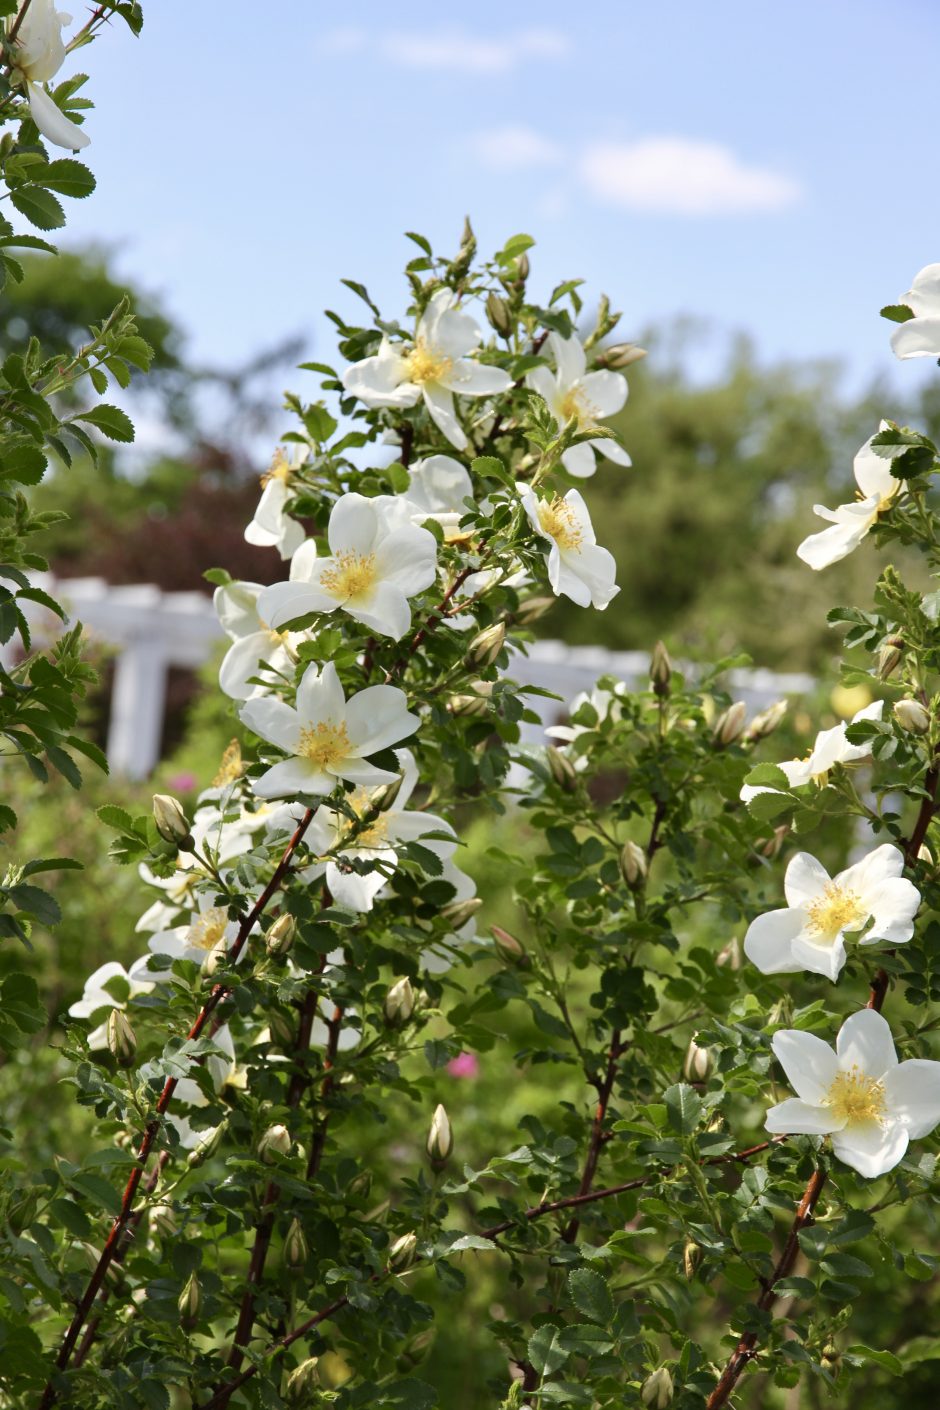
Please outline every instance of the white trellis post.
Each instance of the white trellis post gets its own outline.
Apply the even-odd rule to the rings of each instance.
[[[112,771],[134,778],[145,778],[159,761],[166,701],[167,672],[174,666],[196,669],[205,664],[224,636],[209,598],[197,592],[165,593],[151,585],[113,587],[97,577],[56,581],[37,575],[37,583],[64,603],[72,616],[117,652],[106,752]],[[649,656],[641,652],[613,652],[600,647],[570,646],[560,641],[540,641],[513,655],[509,672],[516,681],[552,691],[560,700],[532,696],[529,702],[541,724],[523,726],[522,742],[531,748],[545,743],[544,729],[560,720],[577,693],[590,690],[601,675],[611,675],[635,688],[646,680]],[[754,711],[783,696],[810,692],[815,682],[803,674],[777,674],[763,669],[731,672],[730,687]],[[38,625],[44,610],[37,608],[31,614]],[[41,623],[51,633],[53,621]]]

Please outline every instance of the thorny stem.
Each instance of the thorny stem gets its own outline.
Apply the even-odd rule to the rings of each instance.
[[[531,1222],[548,1214],[571,1208],[577,1208],[625,1193],[652,1183],[669,1172],[668,1167],[608,1188],[578,1194],[528,1208],[515,1217],[481,1231],[480,1237],[495,1241],[522,1221]],[[269,1344],[262,1353],[264,1360],[281,1352],[348,1305],[348,1296],[343,1296],[311,1316],[288,1333]],[[220,1410],[237,1391],[263,1367],[260,1359],[214,1393],[200,1410]],[[742,1163],[787,1139],[779,1136],[743,1151],[710,1158],[702,1163],[708,1165]],[[381,1282],[391,1274],[389,1269],[371,1274],[370,1284]]]
[[[238,1370],[254,1327],[256,1296],[261,1283],[274,1229],[276,1210],[280,1189],[276,1181],[270,1180],[264,1192],[235,1332],[227,1363],[231,1369]],[[317,985],[313,984],[308,990],[304,1000],[293,1049],[296,1066],[288,1091],[287,1104],[290,1109],[296,1110],[306,1089],[306,1080],[303,1065],[309,1051],[312,1028],[319,997]]]
[[[95,1269],[77,1306],[56,1358],[56,1371],[64,1371],[68,1367],[76,1342],[94,1304],[108,1270],[115,1258],[132,1215],[137,1192],[150,1154],[176,1089],[179,1078],[168,1078],[138,1147],[135,1166],[127,1182],[118,1215],[114,1221]],[[236,961],[253,928],[282,882],[295,852],[313,819],[315,809],[307,809],[289,842],[269,882],[241,924],[228,956],[231,962]],[[217,984],[213,989],[187,1035],[187,1042],[198,1039],[214,1013],[230,992],[223,984]],[[38,1410],[45,1410],[56,1401],[58,1393],[50,1376],[43,1393]]]
[[[606,1128],[607,1112],[617,1072],[619,1060],[625,1050],[625,1046],[621,1041],[621,1030],[614,1030],[611,1037],[604,1076],[597,1084],[598,1099],[593,1120],[589,1145],[578,1193],[580,1197],[590,1193],[601,1150],[607,1136]],[[573,1243],[576,1239],[580,1222],[576,1217],[571,1219],[562,1235],[564,1243]]]
[[[799,1252],[799,1234],[813,1222],[815,1208],[826,1181],[826,1171],[818,1168],[807,1183],[782,1251],[755,1304],[755,1310],[768,1313],[775,1301],[777,1284],[791,1272]],[[740,1376],[754,1355],[759,1335],[755,1329],[742,1335],[707,1403],[706,1410],[717,1410],[726,1404]]]

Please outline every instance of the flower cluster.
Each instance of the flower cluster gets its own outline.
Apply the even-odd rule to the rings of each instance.
[[[916,1059],[898,1064],[889,1026],[880,1012],[887,977],[872,986],[870,1007],[847,1018],[839,1031],[835,1052],[817,1037],[797,1029],[776,1032],[771,1046],[799,1097],[777,1104],[767,1115],[770,1132],[829,1136],[834,1153],[864,1176],[877,1177],[894,1168],[904,1156],[909,1140],[924,1136],[940,1122],[940,1063]],[[859,946],[897,947],[911,941],[922,898],[917,886],[903,875],[910,858],[897,846],[884,843],[833,877],[813,855],[799,851],[788,863],[784,883],[786,907],[761,914],[751,922],[744,940],[744,955],[765,974],[806,972],[837,981],[847,961],[846,937],[854,937]],[[893,473],[892,424],[885,420],[856,456],[853,469],[860,499],[831,511],[816,505],[816,513],[833,525],[801,542],[797,555],[811,567],[818,570],[850,554],[906,494],[904,480]],[[853,728],[867,723],[877,733],[885,704],[877,700],[844,723],[820,733],[806,757],[777,765],[792,789],[828,786],[834,774],[851,789],[845,767],[871,757],[875,733],[860,741],[849,737]],[[899,358],[940,352],[938,283],[939,265],[921,270],[903,301],[909,315],[891,340]],[[909,732],[925,734],[931,729],[928,711],[913,698],[895,705],[895,719]],[[741,789],[741,799],[751,805],[763,795],[782,792],[772,784],[749,783]],[[879,674],[886,680],[896,668],[902,652],[896,643],[880,661]]]

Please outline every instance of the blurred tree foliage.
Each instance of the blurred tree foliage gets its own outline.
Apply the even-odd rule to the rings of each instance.
[[[940,427],[940,393],[931,389],[908,405],[878,382],[859,395],[846,395],[835,363],[762,364],[747,338],[736,339],[719,373],[705,380],[689,374],[703,331],[691,319],[643,339],[651,355],[630,370],[630,398],[616,425],[633,457],[634,467],[598,476],[585,487],[603,541],[617,556],[622,593],[604,614],[587,614],[565,602],[553,616],[551,630],[572,641],[643,650],[661,635],[679,652],[703,659],[741,650],[768,667],[819,670],[835,648],[825,625],[825,602],[855,594],[860,565],[852,558],[817,577],[800,566],[793,550],[803,536],[821,526],[811,513],[814,501],[841,503],[853,489],[852,456],[884,415]],[[194,368],[187,364],[183,334],[155,297],[116,278],[110,253],[93,248],[61,257],[55,271],[43,256],[26,259],[27,276],[0,313],[0,356],[21,343],[28,326],[53,345],[67,346],[128,291],[157,357],[145,394],[130,387],[127,397],[147,396],[147,451],[109,452],[96,470],[77,461],[67,475],[50,476],[36,492],[36,502],[66,509],[72,521],[50,535],[50,558],[62,576],[101,575],[116,583],[153,582],[167,590],[205,590],[205,567],[222,564],[235,576],[266,583],[283,576],[276,554],[245,544],[242,531],[258,495],[257,479],[279,430],[279,383],[302,349],[298,339],[280,344],[236,369]]]

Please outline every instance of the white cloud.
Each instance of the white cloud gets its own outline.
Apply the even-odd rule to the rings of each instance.
[[[403,67],[439,70],[479,75],[505,73],[529,59],[558,59],[568,51],[568,41],[561,33],[551,30],[530,28],[494,38],[453,30],[433,32],[394,32],[377,37],[376,44],[381,55],[391,62]]]
[[[745,164],[729,149],[717,143],[677,137],[652,137],[629,143],[598,142],[587,145],[578,162],[578,172],[588,191],[600,200],[644,212],[698,216],[781,210],[797,202],[802,194],[799,185],[789,177],[767,168]]]
[[[361,50],[366,47],[368,40],[367,32],[363,29],[357,27],[349,26],[336,28],[323,35],[319,41],[318,47],[323,54],[336,56],[347,55]]]
[[[509,171],[556,165],[563,159],[563,151],[557,144],[530,128],[523,126],[508,126],[480,133],[470,139],[470,144],[475,156],[483,165],[496,170]]]

